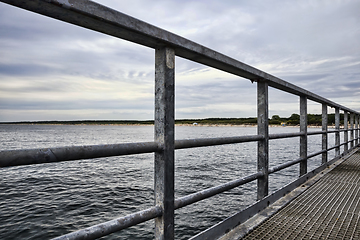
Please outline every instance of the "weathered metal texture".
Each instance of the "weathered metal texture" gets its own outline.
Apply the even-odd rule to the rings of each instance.
[[[329,146],[328,151],[338,148],[340,145],[336,145],[332,147],[330,147]]]
[[[165,47],[163,48],[157,48],[155,52],[155,140],[162,148],[162,152],[155,152],[155,178],[155,205],[159,205],[163,208],[163,212],[162,216],[155,219],[155,239],[174,239],[174,154],[174,113],[175,109],[174,105],[175,83],[175,53],[173,49]]]
[[[331,101],[297,86],[232,58],[184,38],[112,9],[91,1],[85,0],[79,0],[75,1],[69,0],[34,0],[30,1],[16,0],[0,0],[2,2],[32,11],[47,16],[80,26],[86,28],[156,49],[163,46],[169,46],[175,50],[176,55],[205,65],[255,81],[261,80],[265,81],[272,87],[300,96],[307,96],[308,99],[333,107],[339,107],[350,112],[354,111]]]
[[[358,183],[360,180],[360,152],[355,152],[345,161],[340,160],[341,163],[330,171],[325,171],[321,173],[321,177],[317,175],[313,184],[304,192],[282,208],[270,218],[265,221],[251,232],[242,239],[281,239],[285,240],[296,239],[360,239],[359,217],[360,201],[359,202],[360,186]]]
[[[98,145],[76,146],[71,146],[55,148],[7,150],[0,151],[0,167],[18,166],[23,165],[39,164],[55,162],[79,160],[105,157],[118,156],[136,154],[157,152],[162,150],[162,147],[156,142],[141,142],[137,143],[126,143],[120,144]],[[193,139],[175,140],[175,149],[179,149],[199,147],[227,144],[248,142],[261,140],[264,136],[252,135],[248,136],[230,137],[201,139]]]
[[[161,216],[162,212],[162,208],[158,206],[154,206],[154,207],[141,211],[119,218],[93,226],[74,232],[55,238],[53,240],[91,240],[99,238],[121,230],[138,224],[147,221],[156,217]]]
[[[316,135],[323,134],[326,132],[322,131],[310,131],[306,133],[307,136],[312,135]]]
[[[307,158],[309,159],[316,156],[324,153],[325,152],[327,151],[325,150],[321,150],[319,151],[308,155]]]
[[[348,152],[348,142],[354,144],[353,137],[348,141],[348,112],[357,116],[357,112],[326,99],[255,68],[186,39],[91,1],[81,0],[34,0],[30,1],[16,0],[0,0],[0,1],[67,22],[123,39],[155,49],[155,142],[108,145],[87,146],[38,150],[0,151],[0,162],[1,166],[21,165],[123,155],[142,153],[155,152],[155,207],[148,209],[143,213],[137,213],[83,230],[80,237],[74,239],[93,239],[156,217],[155,235],[157,239],[174,239],[174,206],[181,207],[214,195],[218,193],[253,180],[258,179],[258,199],[264,199],[253,206],[221,223],[220,232],[224,231],[242,221],[277,199],[281,195],[313,174],[315,170],[307,174],[307,159],[325,152],[325,149],[307,156],[307,135],[324,134],[324,131],[312,133],[307,133],[307,99],[344,111],[345,117],[344,143],[336,146],[344,145],[344,152]],[[175,55],[258,82],[258,135],[254,136],[237,137],[203,140],[180,140],[174,143],[174,75]],[[258,140],[258,168],[260,172],[254,174],[211,189],[206,189],[197,193],[179,199],[174,202],[174,149],[197,147],[208,145],[214,145],[246,142]],[[275,134],[269,135],[268,130],[268,85],[273,87],[300,96],[300,133]],[[273,139],[291,137],[300,136],[300,159],[296,160],[268,169],[268,140]],[[293,165],[300,161],[300,178],[285,188],[267,197],[268,191],[268,174]],[[208,236],[214,237],[214,227],[207,232]]]
[[[38,164],[55,162],[76,160],[115,156],[154,152],[160,150],[158,143],[152,142],[142,142],[138,143],[113,144],[105,145],[74,146],[54,148],[38,149],[16,150],[8,150],[0,151],[0,167],[18,166],[23,165]]]
[[[328,105],[324,104],[322,106],[322,131],[324,132],[322,135],[322,150],[326,150],[327,150],[328,146],[328,132],[327,134],[328,128],[328,115],[327,106]],[[327,151],[324,151],[322,155],[322,164],[326,163],[328,160],[328,155]]]
[[[348,136],[348,114],[345,110],[344,112],[344,144],[345,142],[344,147],[344,152],[347,152],[348,150],[348,141],[349,143]]]
[[[244,177],[240,179],[234,180],[221,185],[206,189],[180,198],[176,199],[174,208],[177,209],[194,203],[210,197],[229,190],[255,180],[263,176],[263,172],[260,172]]]
[[[354,114],[352,113],[350,113],[350,148],[353,148],[354,146]]]
[[[358,145],[359,141],[358,142],[359,138],[359,115],[355,115],[355,145]]]
[[[263,136],[255,135],[248,135],[246,136],[231,137],[213,138],[203,138],[193,139],[175,140],[175,149],[180,149],[191,148],[200,147],[211,146],[227,144],[231,144],[249,142],[261,140],[265,139],[264,138]]]
[[[303,132],[296,132],[294,133],[287,133],[273,134],[269,134],[269,139],[278,139],[289,138],[294,137],[303,136],[306,134]]]
[[[323,165],[322,165],[306,174],[275,192],[245,209],[239,212],[217,224],[189,239],[192,240],[200,240],[219,239],[227,233],[247,220],[276,201],[280,198],[287,194],[294,189],[303,184],[308,180],[328,167],[336,162],[340,157],[336,157],[330,161]],[[239,237],[234,239],[240,239]]]
[[[296,164],[301,162],[305,160],[302,158],[300,158],[295,160],[294,160],[284,163],[280,165],[278,165],[269,169],[269,174],[271,174],[281,170],[289,167]],[[316,156],[324,153],[328,151],[324,150],[321,150],[321,151],[316,152],[309,155],[305,159],[309,159]]]
[[[360,143],[359,138],[360,140],[360,135],[359,137],[360,133],[360,115],[356,114],[358,115],[356,115],[358,120],[358,124],[357,131],[358,129],[357,134],[358,143]]]
[[[259,212],[254,216],[237,226],[233,229],[217,240],[234,240],[243,239],[246,235],[250,233],[264,222],[282,209],[292,201],[303,193],[322,178],[326,174],[342,163],[346,158],[338,158],[331,160],[331,164],[327,163],[319,167],[322,169],[316,169],[317,174],[309,179],[309,177],[306,177],[307,181],[299,186],[290,191],[286,192],[282,197],[277,200],[272,204],[270,206]],[[272,239],[277,239],[282,236],[278,235],[279,236]],[[291,230],[289,229],[284,229],[286,232]],[[268,239],[267,237],[262,237],[261,239]],[[306,175],[313,174],[313,172]],[[319,174],[320,170],[322,172]],[[259,237],[255,239],[259,239]]]
[[[53,162],[70,161],[88,159],[106,157],[156,152],[162,150],[162,147],[157,142],[141,142],[137,143],[127,143],[119,144],[99,145],[77,146],[69,146],[56,148],[34,149],[4,150],[0,152],[0,167],[18,166],[25,165],[49,163]],[[207,138],[175,140],[175,149],[181,149],[190,148],[211,146],[227,144],[232,144],[264,140],[264,136],[256,135],[247,135],[245,136],[214,138]],[[269,139],[275,139],[288,138],[300,136],[304,136],[304,133],[300,132],[293,133],[269,134]],[[308,132],[307,135],[323,134],[322,130],[314,132]]]
[[[263,198],[268,195],[268,177],[269,155],[269,131],[268,126],[269,128],[268,119],[268,83],[260,80],[257,84],[257,91],[258,119],[257,117],[258,125],[257,130],[259,135],[265,138],[262,140],[258,141],[258,171],[263,172],[264,175],[260,178],[258,178],[257,185],[257,199],[259,200]]]
[[[298,163],[299,163],[305,159],[298,158],[300,159],[298,159],[291,161],[285,163],[271,168],[269,168],[269,174],[271,174],[281,170],[289,167]]]
[[[335,133],[339,131],[337,130],[329,130],[328,128],[327,132],[328,134],[331,133]]]
[[[304,132],[305,133],[304,135],[300,137],[300,158],[305,160],[300,162],[300,176],[301,176],[307,173],[307,97],[305,96],[301,96],[300,99],[300,132]]]

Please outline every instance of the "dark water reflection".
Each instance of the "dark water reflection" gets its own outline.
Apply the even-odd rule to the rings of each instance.
[[[0,239],[47,239],[132,213],[152,206],[154,201],[153,184],[153,154],[141,154],[137,155],[28,166],[6,168],[0,169]],[[256,172],[257,143],[239,144],[180,150],[176,151],[175,196],[180,197],[242,177]],[[105,144],[129,142],[153,141],[153,126],[65,126],[0,125],[1,139],[1,149],[24,149],[77,145]],[[186,239],[230,216],[255,201],[256,181],[214,197],[183,208],[176,211],[176,239]],[[232,127],[210,127],[176,126],[176,139],[252,135],[256,134],[256,128]],[[298,158],[299,138],[290,138],[270,141],[270,167]],[[154,221],[150,221],[103,238],[104,239],[153,239]],[[297,178],[298,174],[298,165],[271,175],[269,187],[271,192]],[[315,138],[309,140],[309,152],[321,150],[320,140]],[[271,128],[272,133],[289,132],[297,132],[299,128]],[[319,158],[309,161],[311,170],[322,161]]]

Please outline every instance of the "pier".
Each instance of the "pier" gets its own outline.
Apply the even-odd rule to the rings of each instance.
[[[359,112],[320,96],[286,81],[172,33],[91,1],[37,0],[30,1],[14,0],[0,0],[5,3],[69,23],[154,49],[155,53],[155,92],[154,141],[146,142],[83,146],[72,146],[52,148],[9,150],[0,151],[0,167],[7,167],[88,159],[149,153],[154,153],[154,189],[155,201],[152,207],[135,213],[72,232],[55,239],[96,239],[155,218],[154,239],[175,239],[174,232],[175,227],[174,216],[176,210],[251,182],[257,182],[256,193],[257,201],[250,206],[227,218],[210,228],[192,237],[191,239],[271,239],[292,239],[316,239],[335,238],[354,239],[358,238],[358,208],[359,191],[357,182],[359,167]],[[247,80],[257,85],[257,134],[253,135],[212,138],[203,138],[175,140],[174,134],[175,102],[175,60],[176,56],[235,75],[242,81]],[[257,168],[253,174],[210,188],[174,199],[174,177],[175,151],[181,149],[214,146],[228,144],[241,144],[247,142],[257,142]],[[298,130],[291,133],[269,134],[269,88],[273,88],[299,97],[299,106],[300,125]],[[272,139],[299,138],[299,153],[297,158],[291,159],[281,165],[270,167],[269,143]],[[295,165],[299,167],[298,178],[269,195],[269,175]],[[322,130],[308,131],[307,108],[309,100],[319,104],[322,110]],[[308,152],[308,136],[321,135],[321,150],[316,152]],[[328,129],[328,108],[335,109],[335,125],[333,129]],[[321,161],[316,169],[308,171],[308,160],[321,155]],[[329,134],[334,134],[335,143],[329,148]],[[344,116],[344,127],[340,128],[340,111]],[[329,160],[330,151],[335,157]]]
[[[237,227],[221,238],[222,240],[239,239],[329,239],[360,239],[360,233],[360,149],[356,149],[354,152],[348,155],[327,168],[261,212]]]

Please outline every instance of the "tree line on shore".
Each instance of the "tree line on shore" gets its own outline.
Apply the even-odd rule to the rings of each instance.
[[[146,121],[136,120],[81,120],[77,121],[47,121],[25,122],[0,122],[0,123],[5,124],[66,124],[71,125],[88,124],[106,125],[110,124],[133,125],[149,125],[154,124],[154,120],[144,120]],[[247,118],[216,118],[194,119],[181,119],[175,120],[175,124],[189,124],[212,125],[257,125],[257,117],[249,117]],[[299,125],[300,119],[300,115],[293,113],[290,117],[286,118],[281,117],[278,115],[273,115],[269,120],[269,124],[274,125],[285,125],[292,126]],[[308,114],[307,117],[309,125],[320,126],[322,125],[322,114]],[[328,114],[328,125],[335,125],[335,114]],[[344,114],[340,114],[340,124],[342,125],[344,121]]]
[[[183,124],[191,124],[195,122],[198,124],[217,124],[222,125],[220,124],[229,125],[257,125],[257,117],[250,117],[248,118],[212,118],[200,119],[176,120],[176,123]],[[273,115],[269,120],[269,124],[274,125],[282,125],[295,126],[300,124],[300,115],[294,113],[289,117],[285,118],[278,115]],[[307,121],[309,125],[320,126],[322,125],[322,114],[307,114]],[[335,114],[328,114],[328,125],[335,125]],[[340,124],[343,124],[344,120],[344,114],[340,114]]]
[[[280,124],[284,123],[288,125],[299,125],[300,121],[300,115],[298,114],[293,114],[288,118],[282,118],[277,115],[273,115],[271,119],[269,119],[269,124]],[[307,114],[307,121],[309,125],[321,126],[322,124],[322,114]],[[328,125],[335,125],[335,114],[328,114]],[[340,114],[340,125],[343,125],[344,121],[344,114]]]

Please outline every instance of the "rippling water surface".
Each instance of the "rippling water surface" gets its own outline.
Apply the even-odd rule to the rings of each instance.
[[[153,154],[141,154],[131,156],[115,157],[27,166],[4,168],[0,169],[0,239],[48,239],[151,207],[154,201],[153,184]],[[179,197],[233,180],[256,172],[256,142],[239,144],[180,150],[176,150],[175,196]],[[153,141],[153,126],[82,125],[78,126],[64,125],[0,125],[0,150],[41,148],[66,146]],[[256,181],[211,198],[183,208],[176,211],[175,228],[176,239],[186,239],[202,231],[251,204],[256,198]],[[176,139],[255,135],[256,127],[222,127],[176,126]],[[299,137],[270,141],[270,167],[298,158],[299,150]],[[102,238],[105,239],[152,239],[154,222],[150,221]],[[270,193],[298,177],[298,164],[270,176]],[[321,150],[321,135],[309,137],[309,153]],[[297,132],[298,128],[285,127],[287,128],[271,128],[269,133]],[[309,170],[319,166],[321,161],[320,157],[309,160]],[[333,136],[329,136],[329,147],[333,146]]]

